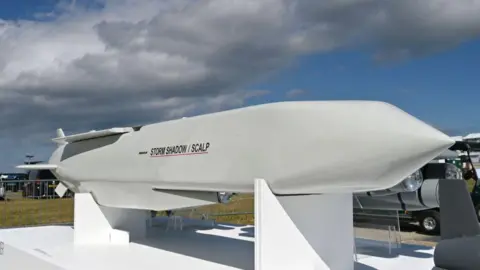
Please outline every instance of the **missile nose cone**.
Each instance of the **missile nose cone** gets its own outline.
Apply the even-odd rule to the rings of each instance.
[[[319,126],[312,128],[308,120],[294,122],[304,131],[294,131],[297,137],[302,137],[301,143],[317,146],[308,155],[303,152],[291,152],[298,156],[306,157],[300,161],[290,160],[291,164],[302,166],[308,173],[304,173],[277,182],[278,193],[287,193],[289,188],[299,193],[348,191],[357,192],[364,192],[390,188],[398,184],[404,179],[443,152],[455,143],[449,136],[398,108],[388,103],[372,101],[339,101],[337,102],[317,102],[295,110],[315,111],[316,119]],[[304,117],[298,119],[307,118],[306,113]]]
[[[397,134],[398,139],[407,147],[412,150],[411,154],[418,152],[438,151],[440,149],[445,150],[456,142],[453,139],[437,129],[393,106],[385,103],[385,104],[397,111],[390,114],[389,119],[384,119],[384,127]]]
[[[454,140],[445,134],[422,121],[410,115],[396,107],[390,104],[384,103],[380,103],[377,122],[381,123],[382,133],[381,138],[379,138],[379,148],[383,148],[383,152],[377,157],[385,161],[383,172],[378,179],[378,184],[383,185],[383,188],[389,188],[403,180],[407,176],[415,171],[431,160],[439,155],[455,143]],[[382,109],[386,113],[381,113]]]

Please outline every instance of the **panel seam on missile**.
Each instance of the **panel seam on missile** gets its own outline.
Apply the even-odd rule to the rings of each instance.
[[[124,133],[120,134],[112,134],[101,136],[90,138],[83,139],[79,140],[75,140],[75,141],[69,143],[74,143],[86,141],[90,140],[94,140],[103,138],[108,137],[117,136],[121,137],[119,136],[126,134]]]
[[[279,197],[283,197],[298,196],[303,196],[318,195],[323,195],[319,193],[313,193],[297,194],[276,194],[274,193],[275,196]]]

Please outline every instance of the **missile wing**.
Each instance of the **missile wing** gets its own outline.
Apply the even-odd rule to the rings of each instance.
[[[134,131],[134,129],[132,128],[111,128],[111,129],[96,131],[92,131],[84,133],[72,135],[70,136],[63,136],[52,139],[52,141],[53,141],[59,144],[66,143],[71,143],[79,141],[83,141],[85,140],[99,138],[109,136],[122,134]],[[58,130],[57,134],[63,134],[61,130]]]
[[[240,192],[253,192],[255,178],[264,178],[274,193],[278,195],[361,192],[383,189],[396,185],[403,179],[454,144],[452,139],[439,131],[401,110],[387,103],[370,101],[308,101],[302,102],[283,102],[267,104],[157,123],[133,128],[116,128],[66,136],[61,130],[57,132],[60,136],[54,140],[58,145],[47,164],[58,179],[74,187],[77,192],[91,192],[99,204],[106,206],[160,210],[178,207],[187,207],[216,201],[218,191]]]

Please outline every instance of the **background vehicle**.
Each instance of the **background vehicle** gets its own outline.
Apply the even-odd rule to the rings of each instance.
[[[368,205],[363,209],[354,208],[354,221],[359,222],[365,221],[372,224],[378,224],[387,223],[390,225],[400,226],[415,223],[418,227],[419,231],[429,234],[440,234],[440,208],[416,209],[415,205],[407,204],[401,199],[397,200],[401,203],[393,204],[389,203],[393,197],[398,197],[393,194],[382,205],[382,197],[376,197],[381,203],[377,205]],[[471,161],[469,156],[455,154],[450,157],[434,160],[429,163],[428,171],[422,172],[430,176],[425,178],[437,179],[441,178],[452,179],[464,179],[469,187],[471,198],[477,212],[477,216],[480,222],[480,183],[477,179],[480,172],[475,169]],[[419,192],[414,197],[420,201]],[[449,170],[445,170],[441,169],[444,165]],[[423,170],[427,169],[426,165]],[[401,204],[401,207],[397,206]]]
[[[3,179],[0,175],[0,200],[5,200],[5,187],[3,181]]]
[[[22,189],[23,185],[22,180],[26,180],[28,178],[27,174],[17,173],[0,173],[0,200],[5,200],[7,192],[17,192]]]
[[[5,192],[9,191],[12,192],[17,192],[22,189],[23,184],[22,181],[28,179],[28,175],[24,173],[0,173],[0,181],[2,182],[4,189]]]
[[[403,227],[414,228],[412,225],[416,225],[421,232],[427,234],[440,234],[440,213],[439,208],[434,208],[432,209],[417,211],[404,211],[370,210],[362,210],[354,209],[354,221],[357,223],[364,223],[382,225],[391,225]]]
[[[411,216],[411,220],[419,223],[419,226],[422,232],[429,233],[440,234],[440,208],[433,208],[425,210],[418,211],[414,211],[410,213],[406,212]],[[476,210],[477,217],[480,222],[480,182],[476,181],[474,185],[473,183],[472,189],[470,194],[472,202]],[[466,180],[472,177],[477,178],[477,176],[480,172],[478,169],[472,168],[477,171],[475,176],[469,174],[469,170],[464,168],[465,160],[460,158],[456,159],[446,160],[446,162],[454,164],[463,170],[463,176],[465,180]]]

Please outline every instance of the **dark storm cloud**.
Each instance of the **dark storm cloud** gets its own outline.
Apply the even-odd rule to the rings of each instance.
[[[266,75],[288,65],[302,54],[325,52],[344,47],[363,47],[374,48],[373,57],[381,61],[419,56],[446,49],[477,36],[480,30],[480,1],[462,0],[389,1],[385,0],[250,0],[234,1],[212,0],[193,1],[185,0],[166,1],[144,0],[97,0],[104,9],[76,7],[64,1],[49,16],[49,21],[0,21],[0,100],[1,124],[10,128],[1,134],[4,142],[26,137],[30,144],[48,141],[58,126],[73,132],[78,132],[107,127],[148,123],[194,114],[242,106],[250,98],[268,93],[264,91],[244,91],[245,87]]]

